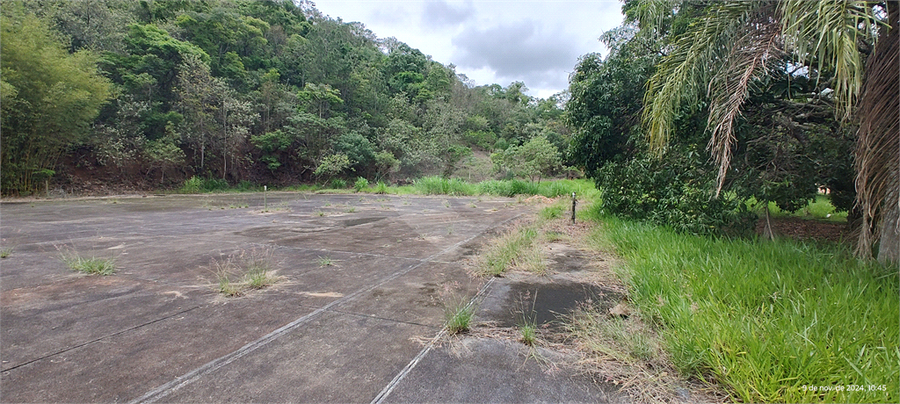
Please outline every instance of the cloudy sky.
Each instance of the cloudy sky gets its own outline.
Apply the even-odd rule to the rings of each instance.
[[[314,2],[319,11],[334,18],[340,18],[345,22],[361,22],[380,38],[395,37],[443,64],[454,64],[458,73],[464,74],[478,85],[497,83],[505,86],[514,81],[523,81],[530,90],[529,95],[545,98],[567,88],[567,76],[573,69],[579,56],[592,52],[607,53],[606,48],[596,39],[604,32],[622,23],[621,4],[618,0],[566,1],[551,0],[535,1],[468,0],[462,1],[427,0],[388,0],[384,1],[320,0]]]

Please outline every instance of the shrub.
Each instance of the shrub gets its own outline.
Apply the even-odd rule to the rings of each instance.
[[[749,211],[743,202],[730,193],[722,193],[718,198],[714,197],[714,173],[711,168],[676,153],[670,153],[660,158],[639,156],[625,163],[608,163],[598,170],[596,183],[602,194],[600,206],[603,212],[615,215],[672,227],[676,230],[696,234],[743,234],[751,232],[757,216]]]
[[[347,188],[347,181],[342,179],[332,179],[330,183],[330,188],[335,189],[342,189]]]
[[[387,189],[388,189],[387,185],[382,181],[379,181],[376,186],[374,192],[377,194],[383,194],[387,193]]]
[[[361,191],[369,186],[369,184],[368,180],[362,177],[358,177],[354,185],[355,191],[357,192],[361,192]]]

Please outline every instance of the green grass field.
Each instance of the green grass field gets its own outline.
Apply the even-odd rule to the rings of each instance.
[[[596,217],[602,225],[595,236],[599,247],[612,248],[627,261],[620,271],[630,288],[630,299],[658,330],[675,365],[682,373],[722,385],[736,400],[747,402],[898,402],[900,398],[900,306],[897,268],[859,261],[840,246],[782,240],[770,241],[705,237],[680,234],[660,227],[624,221],[608,217]]]

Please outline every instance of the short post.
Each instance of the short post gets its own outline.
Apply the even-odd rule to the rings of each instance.
[[[264,185],[264,211],[268,211],[267,206],[267,187],[268,186]]]
[[[572,211],[571,216],[572,224],[575,224],[576,218],[576,205],[577,201],[575,192],[573,192],[572,195]]]

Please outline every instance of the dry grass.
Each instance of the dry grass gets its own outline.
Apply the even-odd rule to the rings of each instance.
[[[212,260],[210,268],[216,277],[216,290],[227,297],[239,297],[252,290],[263,289],[276,283],[278,279],[274,274],[278,265],[271,250],[254,250],[248,251],[244,250],[239,253],[230,255],[224,259]]]
[[[639,313],[633,313],[626,318],[611,315],[592,306],[584,306],[571,316],[567,328],[578,350],[584,354],[580,364],[581,368],[600,382],[611,383],[618,386],[637,402],[644,403],[673,402],[707,402],[718,403],[725,401],[725,396],[713,388],[703,385],[698,381],[689,381],[680,376],[663,350],[658,336],[643,320]]]

